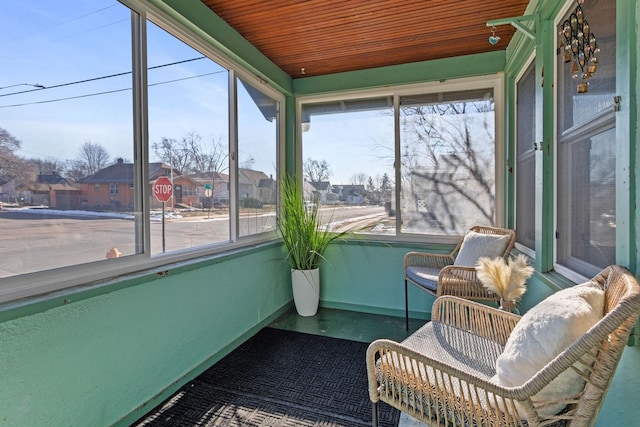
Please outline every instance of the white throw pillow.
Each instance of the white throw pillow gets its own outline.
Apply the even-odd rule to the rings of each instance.
[[[547,364],[584,334],[603,317],[604,307],[604,292],[596,283],[588,282],[583,284],[559,291],[545,299],[530,310],[521,318],[509,337],[503,352],[498,358],[496,364],[496,375],[492,378],[492,382],[509,387],[520,386],[530,379]],[[535,396],[540,400],[554,400],[573,395],[584,387],[584,381],[572,370],[567,370],[552,381]],[[546,417],[557,413],[563,409],[566,404],[559,404],[540,409],[540,414]],[[525,417],[523,409],[518,405],[520,416]],[[580,363],[574,366],[580,368]]]
[[[503,235],[483,234],[472,231],[468,231],[465,236],[462,244],[453,265],[472,267],[476,265],[478,259],[482,257],[494,258],[503,256],[509,242],[509,235]]]

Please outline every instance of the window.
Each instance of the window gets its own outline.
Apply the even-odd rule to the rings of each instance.
[[[494,225],[495,216],[495,123],[493,93],[491,88],[465,91],[428,93],[400,97],[400,128],[401,138],[400,149],[402,176],[401,206],[402,222],[401,232],[409,233],[459,235],[474,224]]]
[[[340,226],[356,223],[358,228],[375,235],[460,235],[471,225],[479,223],[491,225],[497,222],[501,204],[496,204],[496,120],[494,94],[499,88],[499,78],[479,78],[441,84],[421,85],[393,89],[389,92],[356,95],[341,98],[303,99],[300,108],[302,139],[302,167],[305,179],[305,198],[328,213],[322,217]]]
[[[131,11],[115,0],[106,0],[98,6],[82,1],[52,2],[2,2],[0,13],[11,24],[2,26],[0,39],[13,41],[2,46],[3,65],[0,69],[0,123],[3,134],[0,147],[6,147],[11,155],[0,166],[0,176],[13,184],[1,194],[6,210],[1,217],[0,257],[3,261],[0,278],[102,260],[109,249],[117,245],[126,256],[134,253],[135,224],[132,220],[133,200],[117,192],[117,185],[108,171],[118,167],[117,158],[134,158],[132,84]]]
[[[0,38],[13,41],[2,48],[3,64],[0,70],[0,176],[4,183],[0,197],[5,207],[1,219],[0,256],[3,260],[0,287],[16,292],[3,292],[2,300],[38,294],[37,286],[25,287],[35,276],[47,291],[154,266],[169,259],[181,260],[238,246],[238,242],[271,238],[275,225],[275,194],[283,96],[227,59],[146,2],[127,1],[134,10],[115,0],[104,0],[99,6],[80,0],[58,2],[7,2],[0,4],[0,12],[11,24],[0,28]],[[157,194],[153,184],[161,177],[169,178],[171,193]],[[231,151],[240,153],[240,164],[231,164]],[[112,253],[120,253],[121,260],[105,260]],[[32,227],[35,219],[43,227]]]
[[[607,265],[615,263],[616,192],[615,121],[613,106],[616,85],[615,78],[616,45],[615,38],[616,2],[584,2],[582,8],[592,30],[597,36],[598,45],[601,49],[598,58],[597,70],[588,81],[588,91],[580,94],[577,89],[580,77],[572,78],[572,63],[563,63],[564,50],[560,49],[557,72],[558,90],[557,181],[557,217],[556,268],[564,272],[573,273],[583,277],[591,277]],[[567,19],[574,8],[574,3],[570,10],[560,23]]]
[[[365,217],[375,218],[369,231],[380,234],[395,234],[395,218],[386,214],[395,209],[394,194],[394,137],[393,96],[306,103],[302,106],[303,156],[304,191],[306,200],[324,212],[335,207],[336,215],[320,215],[327,222],[334,219],[358,221]]]
[[[275,230],[276,223],[277,197],[277,151],[279,103],[247,82],[238,78],[236,82],[237,91],[238,149],[238,209],[239,213],[238,228],[239,235],[243,236]]]
[[[535,85],[535,60],[526,69],[516,84],[516,148],[515,187],[516,213],[515,218],[517,242],[521,249],[528,249],[531,254],[535,249],[535,132],[536,100]]]
[[[167,176],[173,183],[173,195],[169,201],[162,203],[151,193],[150,200],[152,221],[150,230],[151,248],[153,254],[230,241],[229,206],[216,203],[216,199],[229,196],[223,191],[229,179],[229,159],[228,70],[163,29],[149,21],[147,27],[149,138],[149,181],[154,182],[159,176]],[[194,186],[204,188],[207,184],[213,189],[209,196],[189,193],[183,189]],[[187,215],[201,217],[202,221],[185,221]],[[163,203],[165,215],[163,228],[162,223]],[[212,215],[217,219],[226,219],[214,221],[210,219]]]

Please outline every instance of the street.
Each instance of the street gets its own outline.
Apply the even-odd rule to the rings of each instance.
[[[94,212],[66,214],[60,211],[49,212],[45,209],[5,209],[0,212],[0,278],[31,272],[96,261],[105,259],[107,252],[115,246],[124,256],[135,254],[135,223],[131,216],[99,216]],[[227,215],[206,215],[171,219],[165,220],[165,251],[170,251],[229,241],[229,223]],[[346,229],[359,230],[366,226],[371,226],[386,216],[382,207],[378,206],[359,207],[321,208],[319,212],[324,223],[330,221],[335,232]],[[239,224],[241,236],[275,228],[275,213],[256,212],[255,214],[245,213],[241,215]],[[163,252],[162,221],[150,221],[152,255]]]

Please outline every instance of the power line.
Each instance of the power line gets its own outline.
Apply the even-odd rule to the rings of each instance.
[[[28,37],[35,34],[41,33],[66,24],[86,17],[103,11],[110,8],[117,6],[119,4],[113,4],[113,5],[102,8],[70,19],[66,21],[61,22],[50,27],[45,28],[10,39],[2,41],[0,41],[0,44],[5,44]]]
[[[0,106],[0,109],[5,108],[18,107],[32,105],[43,104],[63,101],[90,97],[109,94],[121,92],[128,91],[132,90],[132,88],[124,88],[122,89],[117,89],[113,90],[94,93],[50,100],[38,101],[26,103],[9,105]],[[150,87],[167,84],[175,82],[187,80],[212,75],[219,74],[226,71],[217,71],[215,72],[207,73],[183,78],[170,80],[151,84],[147,85]]]
[[[110,26],[118,24],[123,22],[127,22],[130,20],[125,18],[126,19],[121,19],[95,27],[89,29],[81,32],[75,33],[65,37],[55,40],[58,42],[68,39],[78,39],[79,36],[86,34],[103,29]],[[20,48],[19,50],[14,52],[10,54],[2,54],[3,59],[10,58],[20,55],[24,55],[24,49]]]
[[[22,91],[14,92],[6,94],[1,94],[0,97],[2,97],[44,90],[51,89],[73,85],[78,84],[91,82],[115,77],[118,77],[131,74],[133,71],[129,71],[103,76],[71,82],[54,85],[51,85],[34,89],[30,89]],[[148,70],[157,69],[203,59],[207,57],[204,56],[198,57],[184,60],[160,65],[147,68]]]
[[[2,87],[0,87],[0,90],[14,87],[21,86],[30,86],[39,89],[45,89],[45,86],[41,85],[37,83],[33,84],[29,83],[17,83],[19,84],[14,84]]]
[[[109,94],[131,90],[131,88],[126,88],[122,89],[118,89],[109,91],[105,91],[97,93],[81,95],[77,96],[62,98],[55,99],[51,100],[38,101],[26,103],[0,106],[0,108],[5,108],[18,107],[32,105],[43,104],[62,101],[89,97],[101,95]]]
[[[53,155],[30,151],[22,149],[18,149],[17,152],[24,153],[28,153],[28,154],[41,156],[46,159],[44,160],[55,161],[63,161],[68,160],[61,157],[51,156]]]

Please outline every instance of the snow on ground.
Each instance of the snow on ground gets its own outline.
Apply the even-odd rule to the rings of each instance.
[[[27,214],[48,215],[75,216],[90,217],[90,216],[97,217],[106,217],[126,219],[132,219],[135,217],[129,213],[102,212],[82,210],[58,210],[45,207],[31,207],[11,208],[5,206],[4,210],[9,211],[14,211]]]

